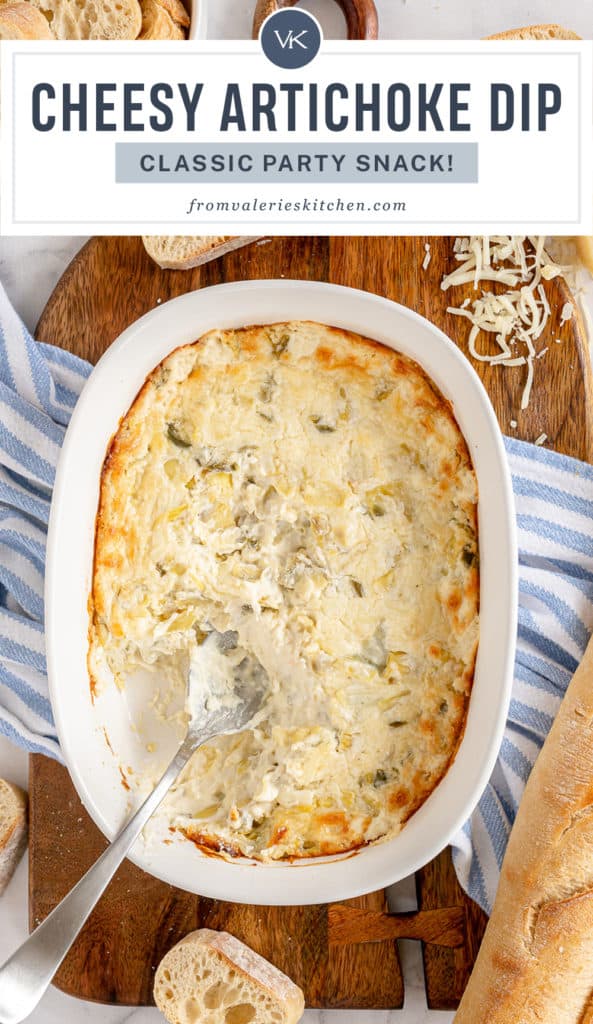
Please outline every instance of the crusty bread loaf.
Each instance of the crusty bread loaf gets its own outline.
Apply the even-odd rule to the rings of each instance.
[[[199,266],[228,252],[243,246],[255,240],[258,236],[143,236],[143,242],[147,252],[162,268],[185,270]]]
[[[47,18],[54,36],[60,40],[102,39],[106,40],[135,39],[141,30],[142,18],[139,0],[30,0]]]
[[[488,37],[489,39],[512,40],[565,40],[569,39],[576,40],[582,38],[572,31],[556,24],[543,24],[515,29],[496,34]]]
[[[189,934],[169,951],[160,963],[155,976],[154,991],[155,1002],[170,1024],[277,1024],[296,1024],[304,1010],[303,993],[287,976],[230,934],[202,928]]]
[[[576,239],[578,256],[581,263],[593,274],[593,236],[581,236]]]
[[[4,891],[27,846],[27,796],[20,788],[0,778],[0,894]]]
[[[49,26],[48,21],[40,11],[25,0],[17,0],[17,2],[4,3],[0,4],[0,40],[42,40],[55,38]]]
[[[529,778],[507,848],[495,904],[471,978],[455,1018],[457,1024],[584,1024],[593,1003],[593,639],[571,682],[551,730]]]

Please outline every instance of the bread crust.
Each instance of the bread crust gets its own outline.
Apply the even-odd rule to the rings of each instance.
[[[164,5],[155,0],[141,0],[142,18],[142,29],[137,39],[141,40],[170,39],[185,39],[184,29],[172,17]]]
[[[540,25],[530,26],[509,30],[489,36],[488,38],[494,40],[577,40],[582,38],[577,34],[557,24],[542,24]]]
[[[163,269],[189,270],[215,259],[258,240],[261,236],[141,236],[144,246],[149,256]],[[186,248],[190,240],[194,243],[190,252],[186,252],[182,255],[175,253],[175,243],[179,241]]]
[[[19,787],[0,778],[0,895],[4,892],[26,848],[28,836],[27,807],[28,802],[26,793]]]
[[[588,1019],[588,1008],[593,999],[593,741],[593,639],[569,686],[554,723],[529,778],[505,854],[495,904],[471,978],[455,1018],[455,1024],[474,1024],[478,1021],[499,1024],[579,1024]]]
[[[175,23],[184,29],[188,29],[190,24],[190,17],[183,3],[179,0],[157,0],[163,8],[164,8]]]
[[[42,13],[30,3],[23,0],[24,2],[0,3],[0,39],[13,40],[50,40],[55,38],[46,19]]]
[[[581,236],[576,239],[578,257],[583,265],[593,275],[593,236]]]

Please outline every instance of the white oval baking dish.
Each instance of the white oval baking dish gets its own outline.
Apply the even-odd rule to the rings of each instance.
[[[369,293],[322,283],[265,280],[226,284],[186,294],[152,310],[126,330],[103,356],[89,379],[68,428],[58,468],[51,513],[47,551],[46,598],[47,657],[52,704],[65,759],[83,803],[101,830],[112,838],[139,795],[124,790],[118,766],[139,770],[147,758],[145,732],[140,740],[132,725],[148,703],[142,686],[122,694],[113,686],[92,704],[86,663],[88,622],[87,605],[91,582],[95,520],[101,469],[109,441],[149,372],[174,348],[193,341],[209,329],[296,319],[312,319],[357,332],[400,350],[420,363],[451,402],[471,453],[478,478],[481,575],[481,637],[466,730],[454,762],[436,790],[396,837],[347,855],[287,864],[230,863],[202,855],[187,839],[171,837],[165,821],[157,818],[146,840],[138,841],[131,858],[141,867],[171,884],[210,897],[257,904],[302,904],[339,900],[381,888],[412,873],[444,848],[475,807],[495,764],[509,704],[516,629],[517,558],[512,490],[501,434],[489,399],[470,363],[442,332],[411,310]],[[175,740],[165,726],[151,724],[160,756],[173,751]],[[115,756],[110,753],[103,730],[107,731]]]
[[[188,38],[191,40],[203,39],[207,38],[208,19],[207,16],[207,0],[192,0],[191,7],[191,17]]]

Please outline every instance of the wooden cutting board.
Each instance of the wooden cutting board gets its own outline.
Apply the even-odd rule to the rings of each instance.
[[[395,934],[444,940],[457,946],[423,944],[428,1006],[443,1009],[457,1006],[483,934],[485,915],[461,892],[447,851],[416,875],[420,914],[412,919],[383,917],[385,894],[380,892],[349,902],[349,911],[338,907],[286,908],[248,907],[199,898],[155,880],[127,862],[121,868],[57,974],[57,985],[72,995],[104,1002],[141,1005],[150,1003],[154,970],[166,950],[194,927],[227,928],[286,971],[304,989],[309,1007],[401,1008],[404,994]],[[464,349],[468,330],[466,322],[445,312],[452,296],[440,290],[442,275],[453,267],[450,238],[278,238],[257,243],[190,272],[162,271],[148,258],[138,238],[99,238],[91,240],[71,263],[51,297],[36,329],[39,340],[63,346],[94,363],[123,328],[159,303],[187,291],[225,281],[278,277],[324,280],[365,289],[402,302],[434,321]],[[571,298],[563,282],[553,281],[546,288],[556,314],[548,332],[549,352],[537,365],[533,396],[527,412],[519,413],[524,370],[477,365],[504,431],[532,441],[545,432],[548,446],[592,462],[593,448],[591,372],[582,327],[576,319],[560,327],[558,310]],[[105,841],[83,809],[65,769],[40,755],[31,756],[30,921],[35,926],[76,882],[105,846]],[[426,272],[422,270],[426,242],[430,242],[432,259]],[[287,875],[287,885],[299,885],[297,872]],[[471,292],[455,291],[456,302]]]

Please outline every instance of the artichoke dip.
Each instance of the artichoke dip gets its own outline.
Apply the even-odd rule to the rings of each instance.
[[[454,756],[463,729],[473,676],[478,633],[477,485],[467,448],[447,402],[419,367],[403,355],[354,334],[308,321],[215,331],[172,353],[150,376],[118,429],[104,464],[97,522],[88,665],[95,683],[103,664],[121,688],[132,671],[148,666],[182,694],[189,658],[211,629],[236,631],[239,644],[261,662],[269,678],[269,697],[252,729],[198,749],[165,805],[172,825],[205,849],[264,860],[307,857],[349,850],[396,833],[435,788]]]

